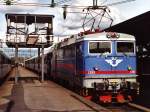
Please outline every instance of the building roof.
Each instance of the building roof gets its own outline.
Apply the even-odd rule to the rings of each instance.
[[[36,18],[36,22],[39,23],[51,23],[53,18],[54,18],[54,15],[50,15],[38,14],[20,14],[12,13],[8,13],[5,15],[7,19],[10,19],[10,22],[20,23],[24,23],[25,21],[28,22],[29,20],[30,23],[34,23],[35,22],[35,18]]]
[[[127,33],[135,36],[136,38],[137,44],[143,44],[143,45],[149,42],[150,42],[150,11],[147,12],[142,14],[128,20],[113,26],[107,29],[104,30],[107,31],[112,31],[116,32]]]

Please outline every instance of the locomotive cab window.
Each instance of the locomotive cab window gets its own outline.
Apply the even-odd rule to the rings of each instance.
[[[98,53],[111,53],[111,42],[89,42],[89,53],[95,53],[93,54]]]
[[[134,53],[134,42],[117,42],[117,52],[120,53]]]

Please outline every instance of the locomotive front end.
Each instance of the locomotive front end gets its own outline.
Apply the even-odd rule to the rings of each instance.
[[[84,60],[85,70],[80,73],[84,76],[83,81],[83,87],[88,90],[86,90],[86,93],[92,94],[93,97],[97,97],[98,96],[99,101],[107,103],[114,102],[124,103],[124,102],[128,101],[132,101],[133,99],[137,94],[139,86],[136,80],[137,75],[136,74],[136,58],[135,43],[135,39],[133,36],[125,34],[120,34],[112,33],[114,34],[104,33],[100,34],[102,35],[95,34],[88,36],[86,42],[85,40],[84,53]]]

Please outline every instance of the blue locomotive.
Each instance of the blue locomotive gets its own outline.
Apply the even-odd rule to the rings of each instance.
[[[136,79],[137,78],[136,69],[136,46],[135,37],[131,35],[119,33],[111,32],[101,32],[86,32],[71,36],[71,37],[64,40],[54,45],[50,51],[45,54],[44,73],[45,74],[55,80],[65,83],[71,87],[76,91],[83,96],[88,99],[99,100],[100,102],[107,103],[116,102],[123,103],[127,101],[131,101],[137,96],[139,85]],[[33,58],[26,60],[26,67],[38,72],[39,74],[41,71],[41,64],[39,70],[38,66],[38,57],[33,57]]]
[[[74,35],[55,45],[55,47],[52,53],[51,62],[51,76],[53,79],[57,79],[65,81],[69,85],[79,92],[80,94],[88,99],[97,99],[101,102],[107,103],[112,102],[118,102],[122,103],[128,101],[132,101],[135,96],[137,95],[138,91],[138,84],[136,80],[137,75],[136,74],[136,46],[135,37],[131,35],[119,33],[111,32],[86,32]]]

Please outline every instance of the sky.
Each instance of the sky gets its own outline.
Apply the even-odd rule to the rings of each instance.
[[[77,6],[87,6],[91,5],[93,0],[55,0],[56,3],[60,3],[53,8],[49,7],[27,6],[16,6],[12,5],[10,6],[0,5],[0,39],[4,39],[2,40],[5,41],[6,35],[6,25],[5,14],[7,13],[11,13],[30,14],[46,14],[53,15],[55,16],[53,22],[53,28],[55,40],[58,40],[57,36],[58,37],[65,37],[69,35],[76,34],[82,31],[83,31],[82,25],[83,23],[83,19],[85,16],[85,14],[83,14],[83,9],[81,8],[67,8],[67,16],[65,20],[63,18],[63,12],[62,5]],[[127,20],[143,13],[150,11],[150,0],[130,0],[131,2],[126,3],[118,5],[108,6],[110,13],[109,13],[113,20],[113,24],[111,25],[114,25]],[[51,0],[14,0],[17,1],[19,3],[31,3],[50,4]],[[126,0],[98,0],[98,5],[105,5],[117,2],[124,1]],[[109,22],[104,19],[101,25],[101,28],[106,28],[109,26]],[[82,12],[82,14],[80,13],[69,13],[72,12]],[[85,28],[89,28],[89,24],[88,26]],[[3,3],[1,2],[0,2],[1,4]],[[92,17],[87,17],[90,18]],[[97,20],[96,23],[98,22]]]
[[[28,6],[5,6],[1,5],[0,10],[0,25],[1,23],[0,32],[0,38],[5,38],[6,27],[5,14],[8,13],[20,13],[27,14],[25,13],[34,14],[50,14],[55,16],[54,21],[53,28],[54,26],[54,35],[57,36],[69,35],[78,33],[84,30],[83,29],[82,27],[81,27],[83,23],[83,19],[85,16],[84,14],[74,13],[67,13],[67,16],[65,20],[63,18],[63,10],[61,7],[61,5],[71,5],[71,7],[73,3],[73,6],[87,6],[91,5],[93,0],[84,0],[55,0],[56,3],[61,3],[57,5],[57,7],[52,8],[48,7]],[[110,14],[114,21],[113,20],[113,25],[124,21],[133,17],[141,14],[150,10],[150,0],[136,0],[130,2],[118,5],[109,6],[110,12]],[[17,2],[22,3],[38,3],[49,4],[50,2],[50,0],[20,0]],[[103,5],[110,4],[116,2],[123,1],[125,0],[98,0],[98,5]],[[67,11],[70,12],[82,12],[82,9],[70,8],[68,8]],[[103,24],[105,25],[108,22],[105,22],[105,20]],[[110,26],[108,25],[104,26],[106,27]]]
[[[15,5],[10,6],[0,5],[0,39],[4,39],[2,40],[5,41],[6,35],[6,25],[5,14],[7,13],[11,13],[30,14],[45,14],[54,15],[55,17],[53,21],[53,26],[54,36],[56,37],[55,40],[59,40],[58,39],[57,37],[61,37],[61,38],[67,35],[77,34],[78,33],[84,30],[83,29],[82,27],[81,27],[83,23],[83,19],[85,16],[85,14],[77,13],[67,13],[67,16],[65,20],[63,18],[63,12],[62,5],[77,6],[87,6],[91,5],[93,0],[55,0],[56,3],[60,3],[53,8],[48,7],[28,6],[13,6]],[[150,11],[150,0],[138,0],[132,1],[130,2],[118,5],[108,6],[108,7],[110,11],[110,15],[113,19],[113,24],[111,25],[114,25],[129,19],[146,12],[149,11]],[[18,0],[18,4],[19,3],[35,3],[46,4],[50,4],[51,0]],[[125,0],[98,0],[98,5],[105,5],[117,2],[123,1]],[[78,8],[67,8],[67,12],[83,12],[83,9]],[[107,28],[109,25],[106,24],[109,23],[105,18],[101,25],[102,28]],[[22,50],[22,52],[26,51],[27,50]],[[1,2],[0,2],[1,5],[3,3]],[[14,53],[11,54],[14,55]],[[87,28],[89,27],[88,25]]]

